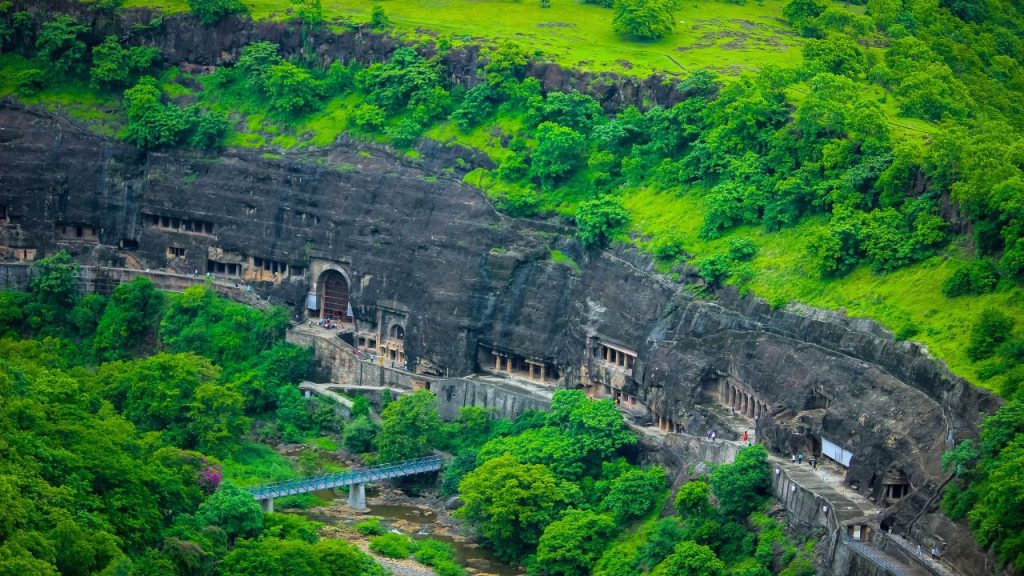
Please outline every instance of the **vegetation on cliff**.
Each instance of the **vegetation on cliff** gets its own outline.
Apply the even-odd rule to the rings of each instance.
[[[561,27],[542,27],[536,46],[494,43],[485,48],[475,87],[452,85],[445,59],[467,41],[456,32],[470,29],[500,41],[507,37],[482,23],[496,2],[467,7],[444,1],[426,11],[403,0],[372,26],[401,35],[423,23],[451,33],[429,38],[409,33],[409,42],[431,42],[434,51],[403,48],[373,66],[316,60],[311,45],[287,57],[272,44],[258,41],[244,50],[236,65],[208,74],[188,74],[163,66],[152,48],[94,36],[80,21],[60,15],[40,22],[6,4],[1,8],[3,91],[26,101],[53,104],[142,146],[326,146],[343,131],[410,150],[420,138],[448,140],[482,150],[500,165],[493,171],[472,170],[466,180],[486,190],[500,209],[517,216],[557,214],[576,221],[585,244],[629,239],[652,253],[666,272],[683,260],[696,265],[712,284],[731,282],[779,304],[795,300],[879,319],[900,337],[922,341],[961,374],[999,391],[1019,346],[1007,346],[982,359],[970,353],[964,336],[982,308],[998,308],[1021,325],[1019,216],[1021,168],[1016,160],[1021,117],[1017,107],[1021,86],[1018,6],[998,1],[933,5],[925,0],[898,5],[875,0],[863,8],[800,0],[740,6],[718,2],[710,6],[722,19],[708,48],[692,34],[711,25],[679,5],[672,8],[683,23],[663,41],[644,45],[611,33],[613,11],[599,6],[499,4],[504,13],[561,19],[580,30],[564,35]],[[759,35],[773,16],[783,16],[790,26],[770,28],[786,47],[766,40],[742,52],[749,75],[735,76],[735,69],[687,61],[685,74],[665,82],[686,99],[671,108],[627,109],[609,119],[596,101],[579,93],[545,92],[525,71],[541,45],[549,56],[571,64],[565,44],[591,50],[636,48],[636,62],[662,61],[652,68],[674,67],[662,51],[676,45],[688,48],[672,57],[685,59],[707,48],[725,63],[731,23],[746,14],[744,43]],[[298,19],[306,35],[329,26],[345,30],[371,14],[369,3],[356,2],[341,10],[331,4],[272,2],[244,4],[254,18]],[[727,247],[739,238],[756,244],[757,254],[746,260],[733,257]],[[149,3],[170,13],[189,10],[185,3]],[[465,13],[442,26],[441,16],[457,9]],[[594,42],[565,42],[586,31]],[[590,26],[607,26],[610,36],[602,36]],[[583,15],[605,15],[585,25]]]
[[[316,525],[296,516],[264,515],[258,503],[235,483],[276,480],[296,473],[249,440],[252,420],[264,422],[257,432],[267,438],[316,433],[335,422],[332,409],[318,400],[302,399],[295,385],[310,365],[309,352],[281,342],[286,318],[277,311],[267,314],[219,299],[201,286],[172,297],[158,292],[144,279],[119,286],[109,299],[99,295],[78,296],[76,266],[65,252],[37,263],[30,293],[0,292],[0,514],[0,572],[25,576],[107,574],[176,576],[216,574],[273,575],[300,562],[304,575],[384,575],[383,569],[357,548],[341,541],[319,541]],[[318,418],[326,407],[333,415]]]

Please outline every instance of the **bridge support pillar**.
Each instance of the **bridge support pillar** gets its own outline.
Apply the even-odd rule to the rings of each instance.
[[[268,499],[261,500],[260,503],[265,514],[266,513],[273,513],[274,511],[273,502],[273,498],[266,498]]]
[[[367,509],[366,503],[365,484],[360,483],[349,486],[348,506],[354,510],[362,511]]]

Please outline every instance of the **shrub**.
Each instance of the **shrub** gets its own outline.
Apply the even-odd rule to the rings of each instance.
[[[707,257],[698,262],[697,267],[700,274],[710,287],[720,287],[730,275],[732,270],[733,262],[729,256],[720,254]]]
[[[354,419],[345,428],[343,439],[344,446],[350,451],[354,453],[364,453],[372,450],[374,438],[376,434],[376,428],[365,414]]]
[[[393,533],[389,533],[378,536],[374,536],[370,538],[369,545],[370,549],[388,558],[403,559],[407,558],[414,552],[416,547],[414,542],[407,536],[403,534]]]
[[[362,130],[369,132],[374,132],[380,130],[386,122],[386,118],[384,109],[376,105],[363,103],[356,107],[353,111],[351,118],[355,125]]]
[[[207,26],[215,24],[228,15],[238,13],[243,13],[247,11],[246,7],[242,4],[241,0],[188,0],[190,12],[199,19],[202,24]]]
[[[39,61],[45,63],[49,72],[54,75],[75,75],[85,70],[87,58],[87,47],[81,37],[89,32],[89,26],[81,23],[69,16],[61,15],[43,23],[41,27],[36,41],[37,57]]]
[[[469,90],[465,95],[462,101],[449,118],[462,130],[466,131],[477,125],[493,113],[494,109],[494,100],[497,96],[493,87],[487,83],[481,83]]]
[[[998,273],[994,264],[988,260],[980,259],[960,267],[945,281],[942,288],[943,294],[950,298],[965,295],[978,295],[994,290],[998,282]]]
[[[585,247],[600,246],[607,242],[616,228],[625,224],[629,221],[629,215],[619,198],[607,195],[597,199],[581,203],[577,210],[575,217],[577,228],[577,237]]]
[[[382,524],[380,518],[373,517],[354,524],[353,528],[361,534],[368,536],[377,536],[385,534],[386,530]]]
[[[550,181],[562,178],[577,168],[582,162],[582,151],[585,141],[582,135],[570,128],[551,122],[543,122],[538,127],[536,133],[538,143],[531,157],[530,173],[532,177]]]
[[[613,27],[614,31],[620,34],[646,40],[657,40],[673,32],[675,28],[675,21],[672,11],[672,4],[670,0],[616,0],[614,6]]]
[[[747,261],[753,259],[757,253],[757,247],[753,240],[746,237],[733,239],[729,243],[728,253],[734,260],[741,261]]]
[[[971,330],[970,338],[967,350],[968,357],[973,361],[983,360],[992,356],[998,347],[1009,338],[1014,324],[1014,320],[1000,310],[989,308],[983,311]]]
[[[390,27],[391,23],[389,19],[386,15],[381,5],[374,5],[371,14],[370,27],[377,30],[382,30]]]

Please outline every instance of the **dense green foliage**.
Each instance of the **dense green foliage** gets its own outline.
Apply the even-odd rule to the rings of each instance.
[[[1018,566],[1024,565],[1024,541],[1021,537],[1024,519],[1024,504],[1020,497],[1024,483],[1024,394],[1024,387],[1018,387],[1003,406],[983,423],[980,444],[966,440],[943,456],[943,466],[949,472],[956,474],[957,480],[947,488],[943,501],[943,508],[954,519],[966,517],[976,535],[979,545],[996,553],[1000,561]],[[1024,376],[1018,364],[1016,383],[1024,382]]]
[[[694,479],[681,486],[674,500],[679,516],[650,517],[633,532],[622,536],[604,552],[592,570],[596,576],[622,576],[642,574],[745,574],[761,576],[782,573],[795,568],[798,561],[796,550],[783,533],[781,524],[759,512],[769,500],[766,489],[768,478],[767,453],[761,445],[741,449],[734,464],[715,466],[709,477]],[[717,500],[717,506],[710,501],[713,492]]]
[[[400,461],[429,455],[431,447],[438,444],[437,434],[441,432],[442,427],[436,406],[436,398],[430,391],[422,390],[401,398],[389,404],[382,412],[382,427],[375,439],[380,462]]]
[[[226,16],[231,14],[244,13],[246,10],[245,5],[239,0],[188,0],[188,5],[191,13],[197,17],[203,25],[213,25],[217,23]]]
[[[671,33],[675,28],[675,19],[672,13],[673,2],[666,0],[615,0],[614,5],[613,29],[618,33],[646,40],[654,40],[659,39]]]
[[[77,294],[77,264],[64,252],[35,264],[29,294],[0,293],[0,495],[0,573],[39,575],[123,574],[127,576],[272,575],[287,573],[307,575],[384,576],[384,570],[355,547],[341,542],[318,542],[316,526],[303,518],[264,514],[252,495],[231,482],[222,482],[228,467],[239,469],[247,457],[244,439],[251,420],[271,415],[276,425],[302,426],[305,433],[316,433],[317,424],[308,421],[318,402],[300,398],[296,414],[282,415],[282,390],[292,390],[309,365],[309,353],[282,342],[284,316],[277,312],[267,314],[219,299],[201,285],[169,297],[157,292],[142,278],[119,286],[110,298]]]

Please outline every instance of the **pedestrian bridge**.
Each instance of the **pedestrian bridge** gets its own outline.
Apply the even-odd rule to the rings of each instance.
[[[357,510],[365,509],[365,483],[404,477],[442,469],[446,462],[444,456],[431,456],[401,462],[382,464],[370,467],[356,468],[346,471],[254,486],[247,488],[256,500],[260,501],[265,511],[273,513],[273,498],[301,494],[342,487],[350,487],[348,502],[351,507]]]

